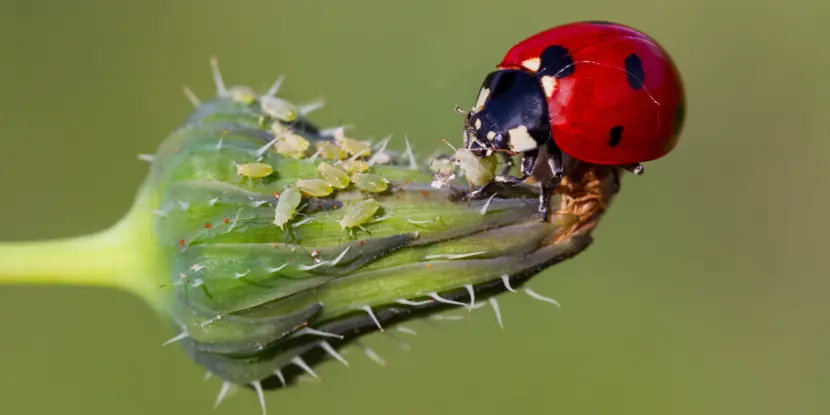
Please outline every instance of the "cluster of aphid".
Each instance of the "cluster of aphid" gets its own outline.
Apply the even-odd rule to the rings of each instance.
[[[218,95],[248,105],[256,106],[260,113],[259,124],[274,134],[274,139],[255,153],[258,161],[236,165],[236,171],[239,176],[250,180],[263,179],[275,173],[273,166],[262,161],[270,151],[288,158],[299,159],[308,157],[312,162],[319,158],[325,160],[319,163],[317,171],[318,177],[300,179],[279,194],[273,223],[281,229],[298,214],[303,195],[317,198],[331,196],[335,191],[353,188],[365,193],[382,193],[390,188],[388,179],[369,171],[372,165],[393,163],[392,155],[385,150],[388,139],[381,141],[379,149],[374,152],[371,142],[358,140],[345,136],[345,127],[338,127],[320,134],[332,136],[332,140],[315,141],[313,148],[309,141],[290,127],[301,117],[323,106],[322,100],[299,107],[286,100],[275,96],[285,78],[279,77],[264,95],[258,96],[250,87],[242,86],[225,87],[216,59],[212,58],[211,64]],[[351,205],[339,223],[344,230],[360,226],[376,214],[381,205],[374,199],[368,198]],[[185,92],[195,105],[201,104],[187,88]]]

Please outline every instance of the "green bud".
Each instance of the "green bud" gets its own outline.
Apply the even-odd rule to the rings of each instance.
[[[161,196],[157,208],[167,213],[155,221],[156,243],[165,254],[169,279],[164,286],[165,309],[182,334],[178,339],[193,359],[228,383],[244,385],[272,385],[280,376],[288,382],[296,371],[282,372],[288,366],[312,369],[324,353],[340,360],[337,350],[362,335],[391,327],[398,322],[455,307],[475,308],[488,303],[487,299],[501,292],[518,288],[525,279],[589,246],[588,232],[574,231],[574,226],[592,223],[596,218],[580,218],[581,212],[555,214],[549,222],[540,221],[537,187],[523,186],[501,192],[498,197],[472,202],[462,198],[468,187],[465,179],[453,179],[437,189],[429,185],[438,173],[422,162],[413,170],[408,155],[394,154],[391,164],[369,166],[367,172],[347,174],[304,148],[288,155],[269,143],[283,139],[270,135],[268,126],[259,127],[256,120],[262,115],[256,106],[221,99],[204,104],[186,126],[167,138],[155,156],[151,184]],[[273,174],[253,181],[240,180],[233,163],[257,163],[273,166]],[[467,157],[461,165],[488,175],[496,166]],[[292,133],[311,143],[328,139],[296,130]],[[567,197],[553,197],[554,207],[565,206]],[[438,171],[445,175],[449,166],[443,163]]]

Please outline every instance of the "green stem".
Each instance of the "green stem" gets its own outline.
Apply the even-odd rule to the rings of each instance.
[[[112,229],[90,235],[56,240],[15,243],[0,243],[0,283],[11,284],[83,285],[90,286],[122,286],[121,276],[123,264],[129,253],[123,249],[124,242],[118,233]]]
[[[138,295],[152,303],[156,303],[158,285],[165,274],[159,263],[152,260],[155,248],[153,230],[153,214],[147,206],[148,198],[143,197],[124,218],[110,228],[93,234],[54,240],[0,243],[0,284],[97,286],[120,289]],[[149,196],[142,191],[141,196]]]

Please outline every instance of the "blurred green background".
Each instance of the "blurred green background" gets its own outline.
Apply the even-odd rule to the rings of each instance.
[[[335,363],[319,368],[324,381],[267,396],[269,413],[422,414],[830,414],[830,372],[827,294],[830,283],[825,258],[830,192],[830,102],[829,3],[807,0],[750,2],[746,1],[453,1],[155,1],[51,0],[38,2],[3,1],[0,16],[0,122],[1,240],[18,240],[59,237],[91,232],[110,225],[126,211],[148,167],[135,154],[152,151],[192,110],[180,90],[185,83],[204,99],[214,96],[207,58],[216,53],[228,84],[247,84],[264,90],[279,73],[287,76],[282,92],[299,104],[323,96],[330,103],[311,118],[324,126],[353,122],[359,139],[394,134],[393,148],[400,149],[405,132],[423,155],[434,150],[438,138],[458,140],[461,124],[453,105],[471,106],[480,82],[513,43],[540,30],[577,19],[613,20],[633,25],[656,37],[674,56],[687,84],[689,114],[680,145],[669,157],[648,164],[646,176],[625,178],[623,192],[595,234],[596,243],[589,251],[538,276],[529,286],[562,302],[561,311],[516,294],[500,301],[507,329],[501,333],[491,312],[481,312],[462,322],[410,325],[421,330],[407,353],[383,335],[368,341],[390,364],[384,369],[355,353],[350,370]],[[0,414],[209,414],[220,382],[201,380],[204,372],[175,347],[159,347],[171,334],[143,303],[130,295],[101,289],[2,286],[0,290]],[[254,394],[240,390],[216,414],[259,414]]]

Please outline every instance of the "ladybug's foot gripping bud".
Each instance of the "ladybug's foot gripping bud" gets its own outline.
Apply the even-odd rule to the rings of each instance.
[[[628,164],[620,165],[619,167],[636,175],[642,175],[644,172],[644,168],[641,164],[637,163],[631,163],[633,164]]]

